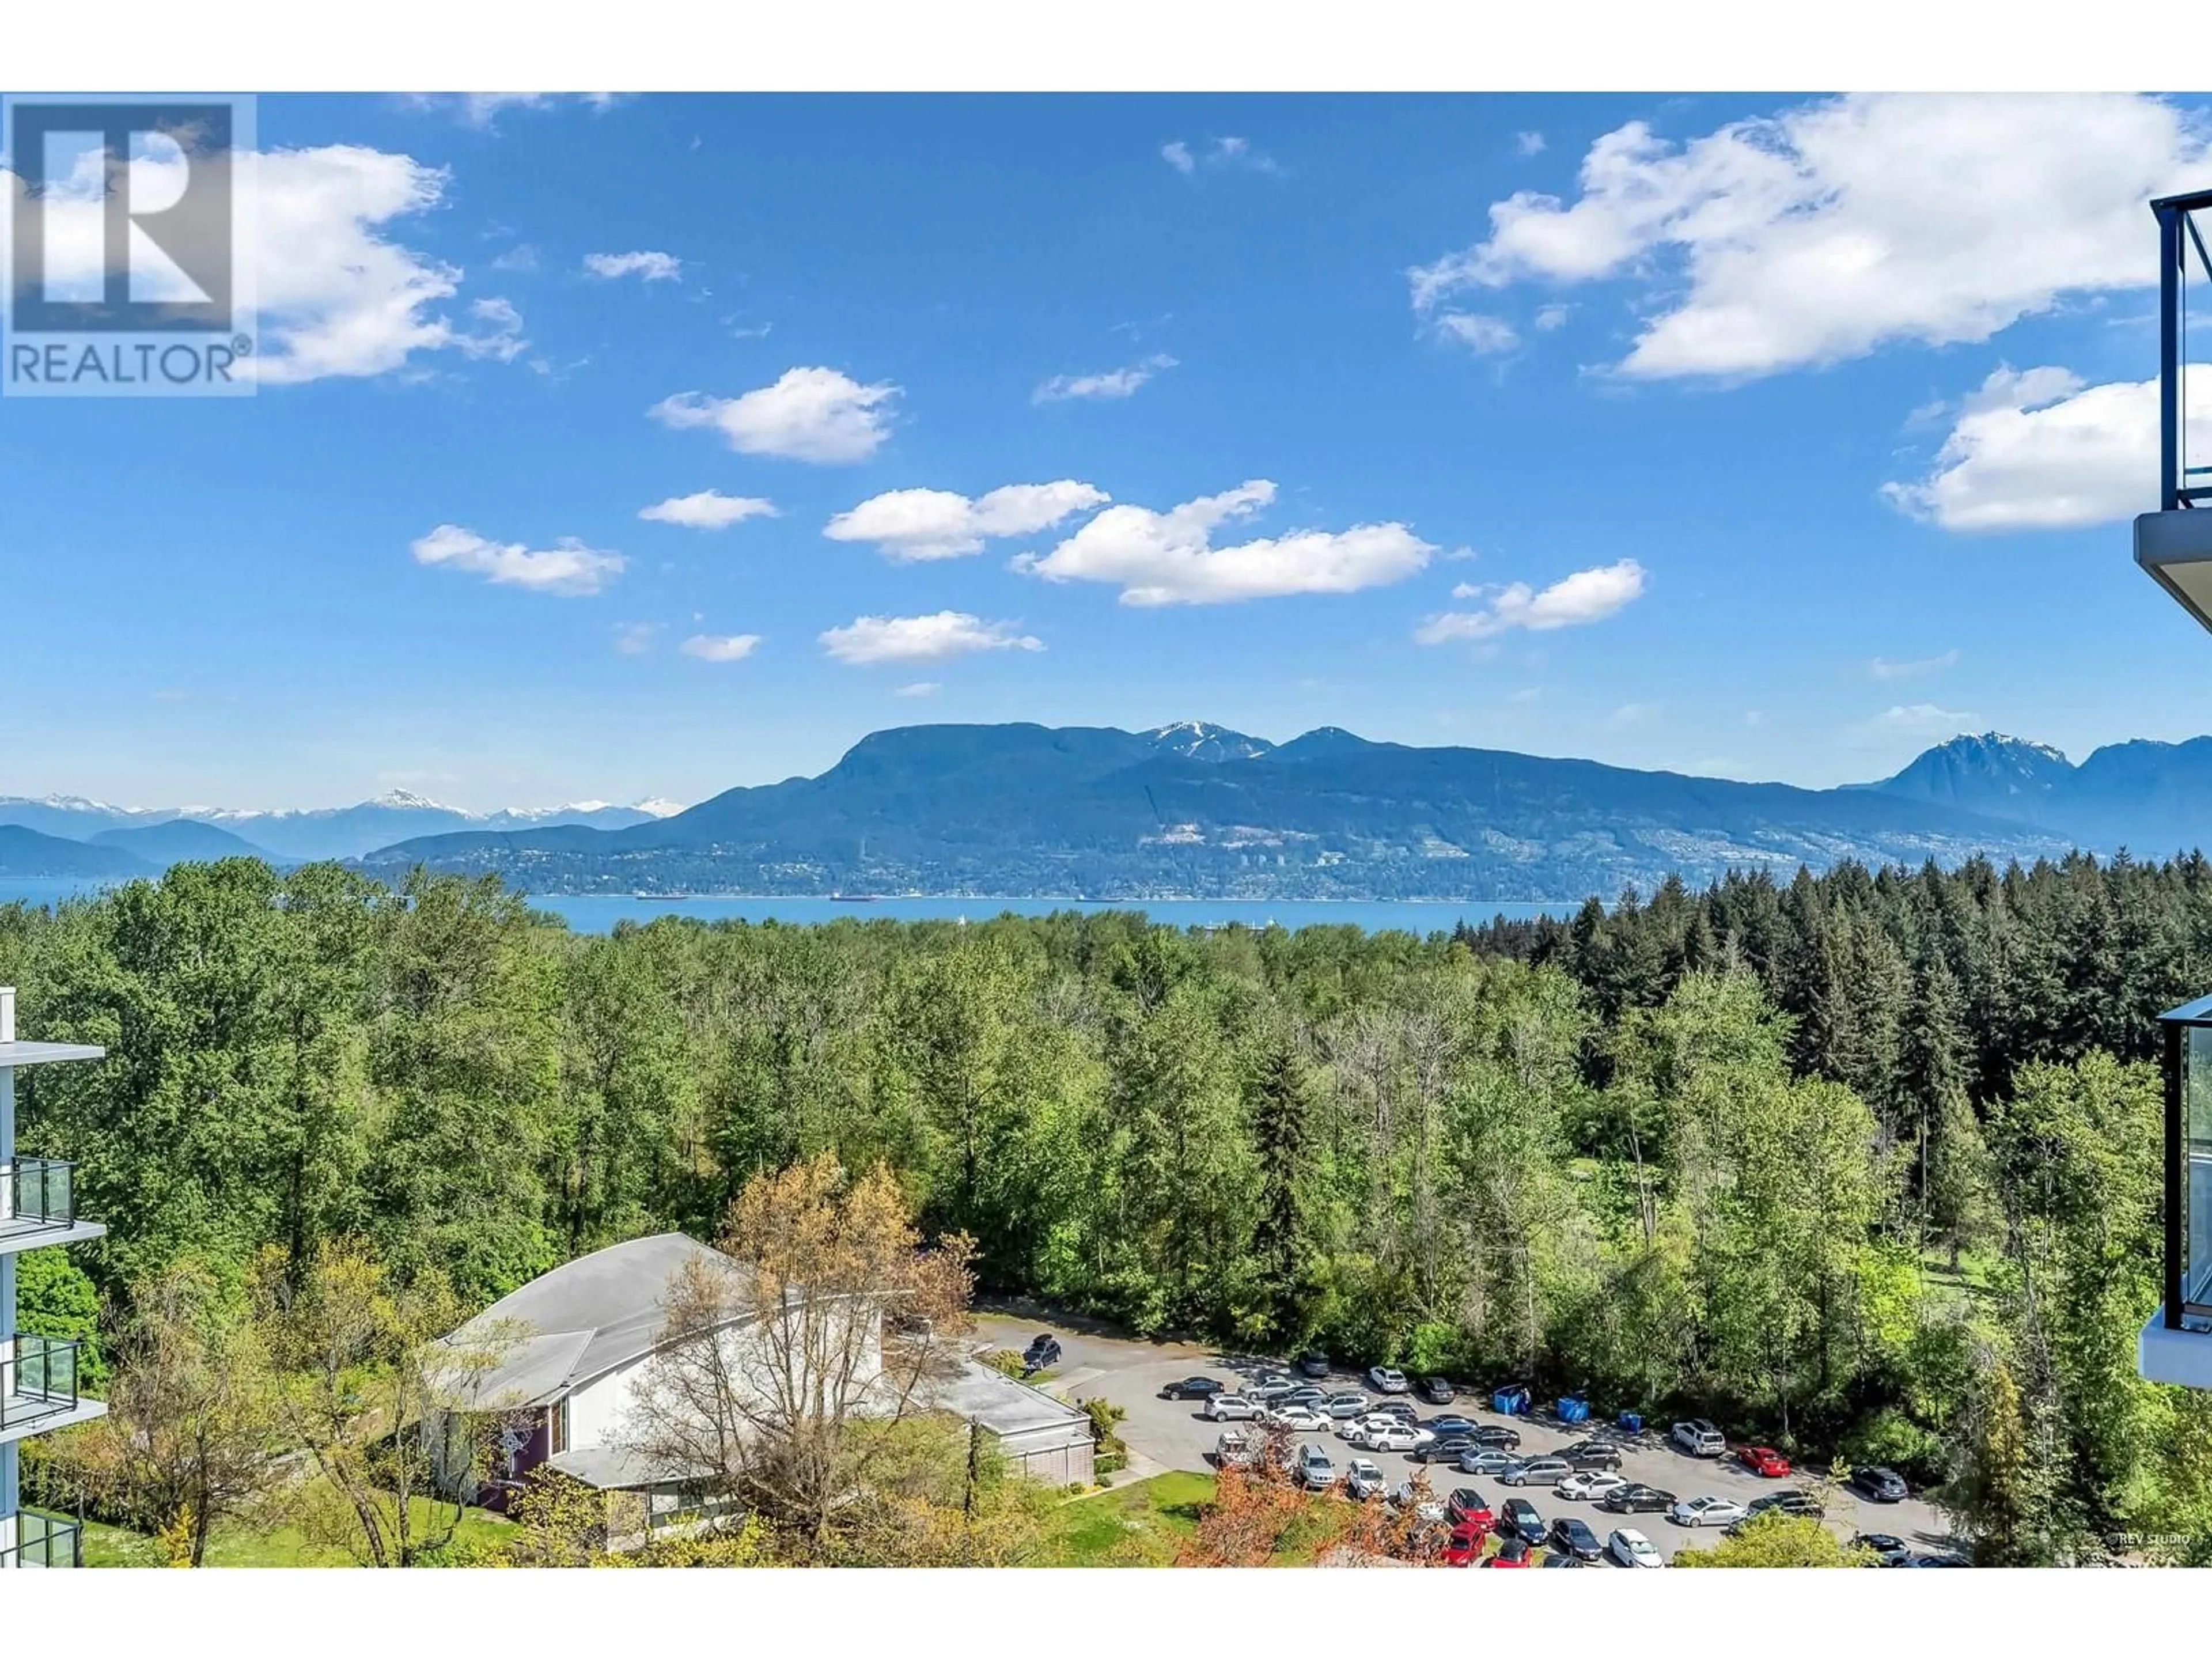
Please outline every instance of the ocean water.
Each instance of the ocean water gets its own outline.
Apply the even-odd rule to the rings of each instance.
[[[1497,916],[1527,920],[1547,915],[1571,916],[1578,903],[1375,901],[1364,902],[1190,900],[1119,902],[1023,897],[887,897],[856,903],[810,896],[711,896],[680,898],[607,895],[564,896],[532,896],[532,905],[562,916],[577,932],[607,933],[620,921],[646,921],[662,915],[686,916],[702,921],[738,920],[809,925],[843,920],[985,920],[1006,913],[1037,916],[1058,911],[1141,910],[1155,921],[1181,927],[1239,923],[1253,927],[1352,925],[1371,931],[1400,930],[1420,934],[1452,929],[1462,918],[1477,926]],[[58,879],[0,879],[0,903],[19,901],[41,905],[100,890],[100,883]]]

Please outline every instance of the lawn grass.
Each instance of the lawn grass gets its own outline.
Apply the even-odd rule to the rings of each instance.
[[[1215,1479],[1207,1474],[1173,1471],[1068,1502],[1054,1512],[1048,1529],[1044,1565],[1060,1566],[1157,1566],[1170,1565],[1182,1544],[1196,1529],[1200,1506],[1212,1500]]]
[[[318,1545],[297,1525],[285,1524],[258,1528],[247,1523],[230,1522],[216,1527],[208,1543],[205,1565],[211,1567],[349,1567],[359,1565],[346,1550]],[[84,1526],[84,1562],[88,1567],[162,1567],[165,1564],[157,1540],[145,1534],[88,1520]],[[473,1510],[465,1512],[456,1535],[457,1540],[479,1543],[494,1540],[510,1529],[510,1523],[489,1511]],[[411,1507],[417,1525],[426,1528],[442,1524],[445,1508],[418,1498]]]

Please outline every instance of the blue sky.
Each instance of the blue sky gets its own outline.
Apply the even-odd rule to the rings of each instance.
[[[1881,775],[1954,730],[1998,727],[2081,753],[2104,741],[2197,733],[2208,641],[2130,563],[2125,517],[2153,503],[2150,192],[2212,179],[2200,109],[2152,99],[1601,97],[263,99],[264,386],[252,399],[4,401],[5,793],[76,792],[135,804],[330,805],[401,787],[471,807],[706,794],[824,767],[867,730],[925,720],[1149,725],[1199,716],[1279,739],[1322,723],[1413,744],[1464,744],[1818,785]]]

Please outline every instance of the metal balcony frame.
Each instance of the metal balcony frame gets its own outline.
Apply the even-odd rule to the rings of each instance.
[[[5,1191],[9,1201],[7,1212],[0,1215],[0,1234],[46,1231],[66,1231],[76,1224],[75,1186],[73,1173],[61,1182],[65,1200],[59,1214],[50,1207],[54,1170],[74,1172],[75,1164],[70,1160],[33,1158],[20,1158],[0,1165],[0,1191]],[[35,1170],[40,1197],[36,1209],[27,1209],[22,1201],[24,1177]]]
[[[26,1506],[16,1514],[16,1543],[0,1550],[0,1570],[54,1568],[52,1558],[58,1540],[66,1543],[70,1558],[61,1565],[81,1570],[83,1565],[83,1517],[82,1510],[73,1518]],[[34,1541],[25,1539],[25,1528],[34,1520],[40,1524],[40,1537]],[[46,1559],[35,1560],[27,1559],[35,1549]]]
[[[50,1417],[76,1413],[81,1405],[79,1355],[83,1345],[80,1339],[52,1339],[26,1333],[18,1333],[0,1340],[0,1431],[20,1429]],[[46,1385],[33,1391],[24,1388],[25,1345],[34,1345],[38,1362],[47,1362],[56,1352],[68,1352],[71,1356],[67,1367],[68,1389],[65,1395]],[[31,1401],[29,1408],[10,1408],[15,1401]]]

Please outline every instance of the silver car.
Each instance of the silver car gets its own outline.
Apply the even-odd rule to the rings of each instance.
[[[1333,1485],[1337,1478],[1333,1461],[1320,1447],[1306,1443],[1299,1447],[1295,1467],[1298,1480],[1308,1490],[1322,1491]]]
[[[1471,1475],[1497,1476],[1517,1466],[1521,1461],[1516,1454],[1499,1449],[1473,1448],[1462,1454],[1456,1466],[1460,1471]]]
[[[1202,1408],[1203,1414],[1211,1420],[1220,1421],[1256,1419],[1263,1414],[1263,1407],[1257,1402],[1242,1395],[1231,1394],[1217,1394],[1209,1397]]]
[[[1316,1407],[1330,1418],[1338,1419],[1356,1419],[1369,1413],[1370,1402],[1366,1395],[1355,1390],[1334,1394]]]
[[[1536,1456],[1515,1462],[1511,1467],[1500,1472],[1496,1478],[1504,1486],[1517,1486],[1534,1485],[1551,1486],[1567,1478],[1576,1471],[1566,1460],[1554,1456]]]

